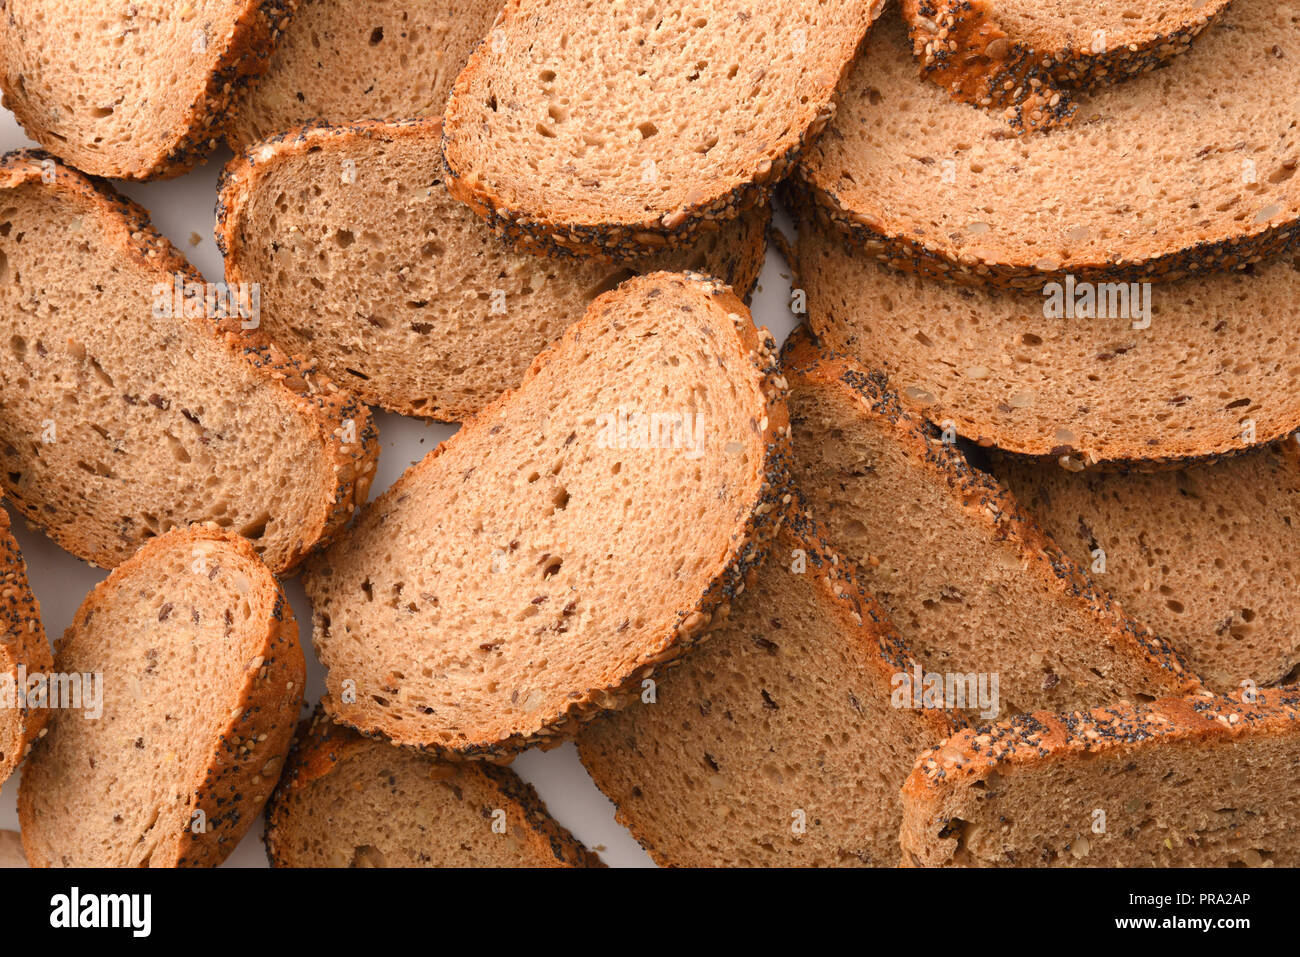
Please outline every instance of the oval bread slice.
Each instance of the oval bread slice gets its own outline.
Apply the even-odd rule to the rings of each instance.
[[[304,582],[315,611],[314,645],[328,671],[324,709],[345,724],[441,755],[506,758],[525,746],[570,732],[598,711],[623,705],[656,670],[685,651],[729,604],[764,551],[788,492],[788,437],[783,389],[771,334],[755,329],[745,307],[724,284],[693,274],[657,273],[632,279],[597,300],[532,367],[518,391],[508,392],[404,475],[362,513],[348,535],[310,563]]]
[[[29,679],[44,676],[51,670],[52,658],[41,618],[40,606],[29,585],[26,566],[18,545],[11,532],[8,515],[0,504],[0,785],[14,772],[46,725],[49,712],[41,703],[28,696]]]
[[[173,531],[149,543],[90,593],[57,647],[55,670],[70,688],[80,685],[81,696],[63,699],[23,771],[18,808],[24,847],[32,866],[135,867],[216,866],[232,851],[259,813],[279,776],[302,702],[305,666],[293,614],[280,587],[247,541],[208,525]]]

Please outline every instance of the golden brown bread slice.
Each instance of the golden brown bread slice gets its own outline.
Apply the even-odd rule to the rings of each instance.
[[[829,547],[803,511],[794,508],[752,585],[734,601],[731,617],[655,687],[653,697],[591,723],[578,738],[581,758],[597,784],[618,807],[618,818],[662,866],[893,866],[897,860],[901,812],[900,789],[919,749],[939,742],[955,729],[947,711],[913,707],[910,690],[915,664],[881,607],[859,587],[855,570]]]
[[[29,677],[43,678],[51,671],[52,658],[41,618],[40,606],[28,583],[26,566],[18,545],[11,532],[8,515],[0,501],[0,785],[14,772],[45,727],[49,712],[40,700],[29,697]]]
[[[109,568],[131,556],[141,543],[173,527],[209,520],[251,538],[275,572],[291,570],[322,540],[334,535],[366,497],[378,456],[377,440],[369,410],[314,369],[290,358],[246,326],[256,322],[252,296],[240,302],[250,313],[244,318],[150,224],[146,213],[108,188],[36,152],[20,151],[0,161],[0,482],[14,505],[65,549],[86,560]]]
[[[54,670],[68,680],[69,695],[51,716],[48,732],[33,750],[23,772],[17,810],[28,860],[35,866],[216,866],[231,852],[258,815],[282,769],[302,701],[306,670],[293,614],[277,582],[247,541],[210,525],[175,530],[148,543],[90,593],[58,645]]]
[[[694,270],[719,276],[745,298],[756,282],[764,260],[769,207],[755,208],[686,244],[622,267],[570,257],[540,257],[510,249],[444,188],[441,155],[441,119],[299,129],[255,146],[226,169],[218,209],[217,241],[225,255],[227,281],[260,283],[263,329],[288,352],[313,356],[336,381],[347,383],[362,399],[400,413],[461,421],[522,380],[533,357],[582,315],[592,299],[637,272]]]
[[[1297,866],[1300,862],[1300,692],[1293,688],[1261,691],[1255,701],[1211,695],[1163,699],[1147,705],[1120,705],[1067,714],[1037,713],[987,727],[965,730],[919,757],[904,789],[903,862],[912,866],[1027,867],[1164,867]]]
[[[796,482],[832,539],[862,573],[864,586],[879,600],[918,660],[932,673],[997,677],[1001,714],[1041,709],[1067,710],[1120,699],[1152,698],[1199,689],[1199,682],[1170,643],[1128,617],[1116,603],[1097,591],[1084,572],[1059,550],[1000,484],[974,467],[921,420],[905,411],[881,374],[863,372],[848,359],[820,350],[801,328],[786,345],[782,363],[789,381]]]
[[[32,138],[65,161],[92,175],[139,180],[180,175],[206,157],[218,142],[230,108],[250,78],[264,70],[298,0],[136,0],[126,3],[115,0],[7,0],[0,37],[0,78],[5,104]]]
[[[265,842],[273,867],[602,867],[600,860],[550,816],[534,789],[509,769],[484,762],[443,762],[411,750],[367,738],[331,722],[319,709],[308,726],[301,728],[280,783],[268,804]]]
[[[504,394],[365,509],[347,535],[310,564],[304,582],[315,611],[314,645],[328,672],[324,709],[345,724],[438,754],[504,758],[529,745],[569,733],[599,711],[623,705],[657,669],[693,645],[713,618],[722,616],[765,550],[788,493],[788,425],[774,342],[723,283],[693,274],[656,273],[632,279],[596,300],[582,319],[536,359],[520,389]]]

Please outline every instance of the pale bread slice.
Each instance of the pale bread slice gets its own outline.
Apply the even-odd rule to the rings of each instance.
[[[42,622],[40,604],[33,594],[27,576],[27,569],[18,545],[11,532],[8,515],[0,502],[0,697],[0,785],[12,775],[46,726],[49,710],[28,698],[29,679],[40,679],[51,671],[53,660]]]

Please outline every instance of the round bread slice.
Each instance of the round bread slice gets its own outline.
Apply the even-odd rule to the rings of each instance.
[[[901,787],[919,750],[944,740],[956,727],[949,711],[913,707],[910,685],[916,665],[881,607],[859,587],[855,571],[829,547],[803,512],[794,508],[752,586],[734,600],[731,617],[635,705],[591,723],[579,738],[580,756],[598,786],[618,806],[618,817],[660,865],[705,867],[822,866],[892,866],[897,862]]]
[[[476,49],[457,81],[447,107],[444,146],[451,192],[506,236],[525,245],[620,258],[639,257],[688,240],[714,221],[725,221],[765,201],[832,116],[836,94],[883,0],[793,0],[780,6],[741,0],[701,0],[668,6],[649,0],[597,4],[587,0],[508,0],[488,39]]]
[[[46,725],[49,710],[29,696],[29,678],[39,678],[48,674],[52,666],[52,657],[41,619],[40,606],[28,583],[26,565],[11,531],[7,512],[0,505],[0,785],[14,772]]]
[[[173,531],[149,543],[90,593],[57,646],[54,669],[65,692],[80,689],[80,695],[64,697],[23,770],[18,806],[23,844],[32,866],[137,867],[216,866],[232,851],[259,813],[279,776],[302,702],[306,669],[292,612],[279,585],[248,542],[209,525]]]
[[[303,0],[272,55],[266,73],[246,89],[234,107],[225,134],[236,153],[269,136],[318,120],[334,125],[345,125],[368,119],[396,120],[414,117],[441,117],[454,81],[475,46],[483,40],[501,8],[501,0],[425,0],[411,4],[396,4],[388,0]]]
[[[230,108],[250,77],[262,72],[298,0],[133,0],[127,3],[110,0],[7,0],[0,38],[0,78],[5,104],[32,138],[65,161],[92,175],[138,180],[178,176],[206,157],[217,144]]]
[[[1071,118],[1076,110],[1070,90],[1121,80],[1148,71],[1187,49],[1195,37],[1230,5],[1231,0],[1160,0],[1137,5],[1123,0],[953,0],[902,0],[901,7],[923,76],[941,86],[958,99],[1000,111],[1018,132],[1046,127]]]
[[[319,709],[308,727],[304,726],[291,752],[284,776],[268,804],[265,840],[271,866],[291,868],[602,867],[603,863],[550,815],[535,790],[509,769],[482,762],[442,762],[418,752],[367,738],[333,723]]]
[[[1288,247],[1300,232],[1300,127],[1292,121],[1300,111],[1300,8],[1267,0],[1236,0],[1190,50],[1157,71],[1080,96],[1074,123],[1031,136],[1013,136],[1003,115],[954,100],[936,85],[920,79],[901,18],[887,16],[874,31],[852,74],[835,120],[807,153],[797,173],[803,188],[876,259],[904,268],[968,282],[1041,288],[1045,275],[1093,281],[1178,278],[1195,273],[1241,268]]]
[[[656,273],[632,279],[597,300],[555,345],[536,359],[521,387],[491,404],[366,508],[346,536],[310,563],[303,581],[315,611],[315,649],[327,669],[325,710],[345,724],[441,755],[506,758],[528,745],[568,733],[597,712],[624,704],[658,668],[697,642],[714,616],[723,616],[769,541],[788,491],[788,428],[773,339],[723,283],[693,274]]]
[[[465,419],[522,380],[533,357],[582,315],[591,300],[637,272],[693,270],[717,275],[744,296],[753,288],[763,264],[770,208],[755,208],[686,244],[621,268],[591,259],[534,256],[508,248],[443,186],[440,117],[428,121],[301,129],[256,146],[226,168],[216,229],[229,283],[256,282],[262,290],[262,328],[289,353],[311,355],[336,381],[344,382],[365,401],[399,413],[453,421]]]
[[[829,349],[849,355],[865,368],[886,372],[904,405],[935,423],[982,445],[1057,461],[1069,469],[1163,468],[1240,452],[1286,435],[1300,427],[1300,368],[1291,330],[1300,322],[1300,257],[1294,256],[1234,273],[1201,276],[1145,288],[1128,284],[1047,283],[1040,291],[994,290],[926,280],[882,265],[805,208],[798,239],[797,283],[806,291],[809,323]],[[1090,316],[1070,307],[1087,293],[1099,304]]]
[[[314,369],[288,357],[255,331],[257,296],[212,287],[151,225],[143,209],[40,153],[23,151],[0,162],[0,482],[15,506],[63,547],[86,561],[110,568],[132,555],[141,543],[171,528],[208,520],[252,539],[265,560],[277,573],[293,569],[309,551],[340,528],[367,496],[379,449],[369,410]]]

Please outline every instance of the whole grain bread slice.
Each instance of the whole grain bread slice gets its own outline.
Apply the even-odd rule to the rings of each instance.
[[[981,675],[992,690],[995,675],[998,715],[1047,708],[1066,710],[1120,699],[1151,698],[1200,689],[1198,681],[1171,645],[1125,615],[1119,606],[1096,590],[1083,571],[1058,549],[994,478],[971,467],[957,448],[944,442],[920,419],[905,411],[883,375],[865,372],[846,358],[820,350],[801,328],[786,345],[783,363],[789,381],[796,483],[807,496],[811,510],[845,554],[861,570],[865,587],[877,597],[927,672],[946,676]]]
[[[904,821],[901,835],[904,863],[914,866],[1119,867],[1297,866],[1300,862],[1300,694],[1294,688],[1261,690],[1254,701],[1211,695],[1166,698],[1147,705],[1119,705],[1068,714],[1034,713],[988,727],[964,730],[919,758],[903,789]]]
[[[444,146],[451,192],[509,238],[530,246],[626,258],[660,251],[766,200],[833,114],[835,96],[865,35],[885,0],[799,0],[779,6],[742,0],[697,0],[665,6],[650,0],[610,3],[587,0],[508,0],[487,41],[477,48],[457,81],[447,107]]]
[[[247,88],[232,109],[225,135],[236,153],[271,135],[319,120],[332,125],[347,125],[367,119],[398,120],[416,117],[441,117],[453,83],[475,46],[483,40],[501,8],[501,0],[427,0],[414,4],[395,4],[387,0],[302,0],[263,76]]]
[[[1045,128],[1070,119],[1077,109],[1070,91],[1090,88],[1145,73],[1187,49],[1198,34],[1229,6],[1230,0],[1167,0],[1137,5],[1119,0],[1050,0],[902,0],[901,8],[923,76],[947,90],[954,98],[1001,111],[1016,132]]]
[[[333,723],[318,709],[311,722],[301,729],[280,782],[269,803],[265,839],[271,866],[294,868],[329,867],[602,867],[601,860],[551,817],[535,790],[509,769],[484,762],[445,762],[363,736]]]
[[[232,851],[259,813],[278,779],[302,702],[306,670],[293,614],[280,587],[247,541],[211,525],[175,530],[148,543],[91,592],[56,648],[55,671],[70,682],[78,675],[81,695],[64,697],[23,770],[18,809],[24,847],[32,866],[216,866]]]
[[[29,585],[26,566],[18,545],[11,532],[7,512],[0,505],[0,785],[15,771],[45,727],[49,711],[28,696],[28,677],[46,676],[51,670],[52,658],[42,622],[40,606]]]
[[[686,244],[622,267],[569,257],[542,258],[510,249],[444,189],[440,150],[441,118],[423,121],[305,128],[256,146],[227,167],[218,208],[217,240],[226,258],[227,282],[261,284],[263,329],[289,353],[311,355],[335,381],[344,382],[365,401],[400,413],[446,420],[463,420],[521,381],[533,357],[581,315],[592,299],[637,272],[692,270],[715,274],[746,297],[756,282],[764,260],[769,208],[755,208]]]
[[[376,464],[377,442],[369,411],[313,368],[291,359],[246,326],[256,322],[255,296],[239,299],[244,318],[152,227],[144,211],[107,188],[36,153],[22,151],[0,161],[0,391],[0,480],[15,506],[63,547],[84,560],[111,567],[131,556],[142,542],[173,527],[209,520],[253,539],[265,560],[277,573],[292,569],[318,542],[331,536],[365,499]]]
[[[657,273],[632,279],[594,302],[585,316],[536,359],[520,389],[504,394],[365,509],[347,535],[310,564],[304,581],[315,611],[314,643],[327,674],[324,708],[344,724],[443,756],[506,758],[525,746],[571,732],[600,710],[622,706],[659,668],[696,642],[712,619],[722,616],[766,547],[788,493],[788,436],[783,387],[770,334],[755,329],[743,304],[721,282],[692,274]]]
[[[962,281],[1040,288],[1045,274],[1094,281],[1179,278],[1193,273],[1240,268],[1290,246],[1300,230],[1300,128],[1291,122],[1300,109],[1300,9],[1266,0],[1237,0],[1188,52],[1157,71],[1080,96],[1076,119],[1068,126],[1025,137],[1011,135],[1003,116],[954,100],[936,85],[919,79],[901,18],[885,17],[873,32],[845,91],[834,122],[807,153],[798,170],[799,183],[872,257],[899,267]]]
[[[806,514],[794,509],[751,587],[735,600],[730,618],[640,703],[591,723],[579,738],[580,756],[596,783],[618,807],[618,818],[662,866],[892,866],[897,862],[901,785],[921,748],[940,742],[956,728],[949,712],[914,707],[910,687],[916,666],[882,608],[860,588],[855,571],[828,546]]]
[[[979,444],[1060,462],[1069,469],[1154,468],[1178,466],[1243,451],[1286,435],[1300,427],[1300,368],[1292,331],[1300,320],[1300,256],[1237,272],[1189,278],[1179,282],[1101,294],[1091,316],[1059,306],[1100,290],[1066,281],[1035,292],[974,288],[927,280],[880,265],[805,207],[798,242],[797,284],[806,291],[809,323],[829,349],[850,355],[864,367],[885,372],[907,408]]]
[[[1074,474],[1052,467],[999,457],[992,462],[992,469],[1070,558],[1093,570],[1093,579],[1134,616],[1175,643],[1208,686],[1223,693],[1236,690],[1246,681],[1263,686],[1284,680],[1300,662],[1300,629],[1293,610],[1300,572],[1300,445],[1292,438],[1271,447],[1209,465],[1155,474]]]
[[[128,4],[109,0],[7,0],[0,37],[0,80],[5,104],[32,138],[67,162],[92,175],[139,180],[180,175],[207,156],[219,141],[230,108],[250,78],[264,70],[298,0],[133,0]]]

